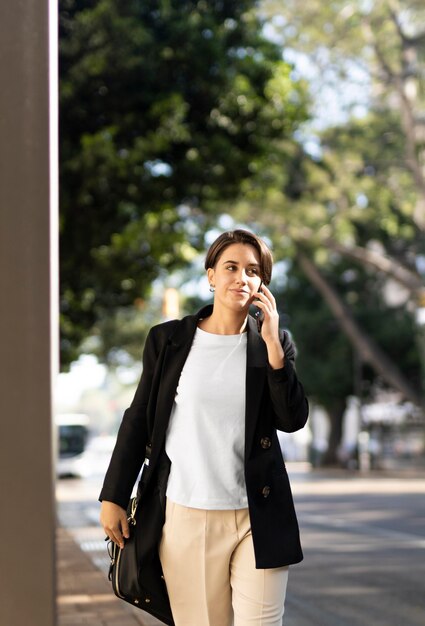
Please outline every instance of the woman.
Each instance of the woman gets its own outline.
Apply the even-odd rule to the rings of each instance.
[[[145,344],[142,377],[131,406],[125,413],[100,498],[102,502],[101,522],[109,538],[122,547],[128,531],[125,508],[142,463],[146,443],[151,451],[149,469],[142,479],[140,523],[152,539],[155,549],[159,544],[160,566],[165,579],[175,626],[281,626],[289,565],[303,560],[298,529],[289,483],[275,429],[293,433],[304,426],[308,415],[308,403],[294,369],[294,348],[288,334],[279,330],[279,318],[274,297],[268,288],[272,269],[272,254],[260,238],[244,229],[219,235],[208,251],[205,264],[214,302],[195,315],[161,324],[151,329]],[[248,315],[251,303],[260,309],[261,322]]]

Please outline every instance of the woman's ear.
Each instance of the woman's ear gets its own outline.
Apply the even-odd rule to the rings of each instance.
[[[213,268],[208,268],[207,271],[207,276],[210,286],[213,285],[214,285],[214,280],[215,272]]]

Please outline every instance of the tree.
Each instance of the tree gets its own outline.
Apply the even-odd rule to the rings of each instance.
[[[338,450],[342,433],[342,418],[346,408],[346,398],[351,395],[358,395],[364,402],[371,399],[377,378],[374,370],[356,350],[347,336],[340,328],[333,313],[319,292],[310,281],[308,274],[293,264],[288,272],[288,281],[278,298],[278,303],[285,316],[286,324],[294,336],[298,350],[297,370],[311,398],[328,412],[330,423],[330,434],[327,451],[323,459],[323,464],[338,464]],[[375,277],[360,268],[354,270],[343,257],[337,264],[338,271],[327,272],[322,278],[347,300],[352,302],[350,314],[378,343],[389,359],[392,368],[394,361],[416,388],[419,382],[418,375],[420,368],[417,351],[411,340],[414,329],[414,317],[400,305],[389,310],[382,296],[382,290],[377,289]]]
[[[305,119],[303,87],[291,80],[289,64],[282,62],[280,49],[261,35],[262,24],[254,12],[255,1],[164,0],[160,1],[60,0],[60,73],[61,349],[63,366],[77,356],[83,338],[97,333],[101,344],[104,322],[148,296],[153,280],[160,274],[189,262],[203,242],[203,233],[218,205],[235,197],[246,180],[255,172],[257,160],[272,149],[277,139],[290,141],[299,121]],[[100,349],[107,358],[108,350]]]
[[[319,145],[336,178],[341,181],[349,179],[352,171],[363,201],[371,212],[378,194],[393,195],[402,205],[399,209],[404,215],[404,231],[416,229],[416,242],[410,234],[409,260],[405,255],[404,264],[412,269],[412,251],[424,254],[422,231],[425,223],[423,169],[425,144],[423,130],[423,113],[425,106],[425,92],[423,80],[423,61],[425,53],[424,5],[416,0],[383,0],[369,4],[354,0],[350,2],[338,1],[325,5],[314,0],[301,7],[291,1],[284,3],[266,0],[262,6],[280,36],[285,48],[307,56],[317,71],[315,82],[317,94],[331,85],[334,96],[342,99],[343,92],[350,93],[349,110],[345,113],[349,126],[329,120],[324,134],[318,133]],[[355,199],[347,198],[346,190],[342,184],[341,189],[344,193],[334,199],[338,222],[345,216],[350,220],[352,211],[360,212]],[[354,242],[350,232],[342,241],[342,232],[330,239],[329,231],[323,235],[327,244],[338,245],[339,253],[351,256]],[[381,264],[378,260],[379,252],[375,251],[374,264],[396,267],[402,260],[400,253],[391,264],[392,252],[384,244]],[[390,227],[394,232],[395,208],[387,198],[388,208],[385,215],[374,215],[390,221]],[[363,108],[362,118],[350,119],[350,110],[355,111],[360,101]],[[358,245],[356,251],[357,260],[370,264],[371,255],[361,253]],[[423,298],[423,278],[419,277],[422,287],[418,288],[418,275],[415,271],[415,289]],[[374,177],[378,185],[374,185],[374,198],[369,197],[370,183]],[[362,142],[363,162],[357,155],[358,141]],[[339,152],[342,145],[346,158],[341,162]],[[364,116],[365,105],[369,112],[369,116]],[[370,142],[365,154],[366,142],[369,138]],[[369,93],[366,103],[364,93]],[[352,142],[348,151],[348,139]],[[324,104],[319,95],[319,104]],[[374,131],[375,124],[380,132]]]
[[[262,2],[262,13],[268,19],[268,31],[292,60],[299,55],[317,69],[311,82],[319,106],[325,104],[320,95],[331,84],[334,93],[344,97],[348,104],[343,121],[320,114],[320,125],[314,127],[315,117],[302,128],[303,146],[293,146],[292,163],[265,168],[245,186],[246,195],[238,208],[238,219],[257,221],[260,214],[258,207],[262,206],[261,223],[268,227],[279,255],[293,259],[321,295],[358,356],[373,369],[375,380],[399,391],[402,397],[422,403],[417,358],[415,375],[408,376],[391,350],[382,340],[378,326],[370,326],[344,292],[338,278],[342,260],[350,261],[353,271],[364,271],[387,306],[378,308],[385,319],[393,319],[393,309],[386,296],[391,279],[400,283],[406,292],[401,306],[412,321],[416,307],[424,302],[425,284],[418,262],[423,256],[423,191],[420,173],[424,160],[423,110],[425,105],[423,79],[424,38],[422,32],[424,5],[414,1],[365,3],[340,1],[324,4],[314,0],[306,4],[270,1]],[[410,342],[417,355],[419,329],[409,324]],[[362,283],[357,285],[356,298],[360,301],[366,296]],[[307,140],[314,140],[315,150],[311,152]],[[354,85],[359,69],[362,83]]]
[[[421,405],[420,361],[416,358],[416,375],[408,374],[388,342],[383,342],[377,325],[370,325],[353,305],[353,293],[360,303],[366,298],[365,283],[360,281],[350,290],[350,299],[339,279],[343,260],[349,261],[353,271],[361,271],[367,275],[368,289],[381,294],[380,315],[386,320],[393,321],[393,305],[384,306],[390,278],[403,282],[405,293],[401,306],[409,318],[414,320],[415,298],[422,288],[423,280],[415,268],[415,251],[421,244],[421,234],[408,216],[414,194],[406,182],[398,195],[384,185],[392,166],[390,149],[382,139],[387,133],[381,134],[383,124],[367,124],[374,118],[372,113],[368,119],[328,130],[323,136],[324,155],[320,160],[314,160],[299,149],[290,168],[270,170],[258,181],[250,181],[250,190],[239,207],[238,218],[242,220],[259,220],[270,232],[278,258],[290,258],[305,275],[320,295],[341,331],[346,334],[356,358],[373,370],[375,382],[399,391],[402,397]],[[345,400],[336,396],[335,403],[327,406],[331,427],[331,440],[326,461],[335,461],[341,432]],[[413,323],[408,326],[412,349],[419,355],[419,334]],[[337,365],[331,360],[331,368],[337,378],[341,375]],[[309,314],[316,310],[306,301],[305,306]],[[385,152],[390,162],[383,162],[379,155]],[[313,398],[318,389],[315,385],[312,390],[306,388]],[[318,330],[312,314],[312,331]],[[314,373],[315,369],[311,359],[307,365]],[[303,375],[308,381],[317,378]],[[256,208],[261,204],[261,216]],[[389,128],[391,119],[385,118]],[[393,325],[394,335],[399,329]],[[264,202],[258,201],[262,193]]]

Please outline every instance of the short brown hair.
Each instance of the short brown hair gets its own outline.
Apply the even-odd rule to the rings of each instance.
[[[247,244],[253,246],[258,252],[260,259],[260,276],[264,284],[268,285],[271,279],[273,260],[272,254],[265,242],[256,235],[246,230],[238,229],[233,231],[224,232],[213,242],[208,250],[205,261],[205,269],[214,268],[224,250],[231,245],[238,243]]]

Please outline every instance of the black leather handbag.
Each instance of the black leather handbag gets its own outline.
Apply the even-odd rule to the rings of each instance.
[[[154,490],[150,497],[143,498],[143,512],[141,516],[139,509],[141,486],[139,482],[138,495],[131,499],[127,510],[130,536],[125,542],[123,550],[112,541],[108,540],[108,552],[111,559],[108,577],[112,584],[113,591],[117,597],[145,611],[170,626],[174,626],[168,595],[160,563],[158,551],[160,534],[162,529],[162,508],[158,490]]]

